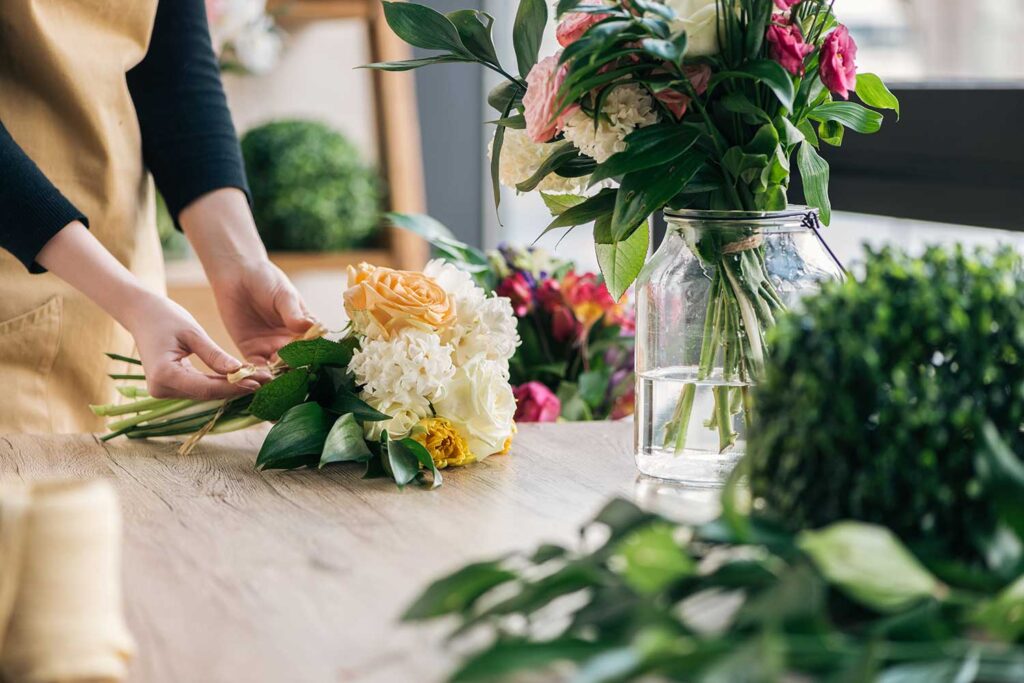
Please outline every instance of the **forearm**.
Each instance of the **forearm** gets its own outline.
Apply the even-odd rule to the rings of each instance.
[[[133,326],[134,313],[140,306],[144,306],[156,295],[150,291],[102,245],[82,223],[76,221],[67,225],[48,241],[35,258],[39,264],[84,294],[130,331]]]
[[[251,268],[267,261],[267,253],[259,236],[245,195],[239,189],[225,188],[205,194],[184,208],[179,215],[179,223],[197,254],[209,278],[215,285],[222,279],[232,277],[241,269]]]

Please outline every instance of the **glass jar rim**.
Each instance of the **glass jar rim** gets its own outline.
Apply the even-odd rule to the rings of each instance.
[[[666,209],[662,212],[666,220],[679,219],[689,220],[712,221],[776,222],[783,219],[798,218],[803,219],[809,216],[819,217],[820,212],[818,208],[801,205],[791,205],[784,210],[768,211],[725,210],[682,209],[676,210]]]

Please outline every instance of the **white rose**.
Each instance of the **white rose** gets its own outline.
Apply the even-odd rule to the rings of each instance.
[[[710,56],[719,53],[719,26],[716,0],[665,0],[665,5],[675,11],[677,17],[671,24],[670,28],[674,34],[685,31],[687,35],[686,55],[690,57]]]
[[[364,423],[364,434],[367,439],[375,442],[380,440],[382,433],[387,430],[390,439],[400,439],[405,438],[419,421],[429,415],[429,404],[425,401],[418,401],[411,404],[398,404],[380,400],[363,392],[361,398],[374,408],[382,413],[391,416],[391,419],[384,421],[368,421]]]
[[[514,396],[500,362],[478,357],[458,369],[443,399],[435,405],[436,414],[451,421],[466,441],[470,450],[479,461],[503,450],[507,439],[513,435],[516,404]]]

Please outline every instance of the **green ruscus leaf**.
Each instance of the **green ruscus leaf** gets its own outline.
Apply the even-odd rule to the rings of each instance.
[[[831,218],[831,205],[828,193],[829,177],[829,165],[818,153],[809,141],[804,141],[799,147],[797,158],[798,165],[803,183],[805,197],[808,205],[819,209],[821,220],[824,225],[829,225]]]
[[[256,463],[257,469],[292,469],[316,465],[319,460],[331,426],[331,419],[318,404],[310,402],[295,406],[287,411],[268,433],[259,452]]]

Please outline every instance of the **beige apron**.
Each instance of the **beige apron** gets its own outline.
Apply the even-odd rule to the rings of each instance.
[[[163,264],[155,222],[154,191],[142,161],[140,131],[124,75],[146,55],[158,0],[1,0],[0,5],[0,118],[16,141],[72,203],[89,218],[91,231],[112,254],[153,289],[164,290]],[[102,421],[91,414],[87,404],[112,402],[116,396],[108,372],[121,371],[102,354],[107,351],[129,355],[133,349],[132,337],[100,309],[52,274],[31,275],[7,252],[0,249],[0,432],[86,432],[103,430]]]

